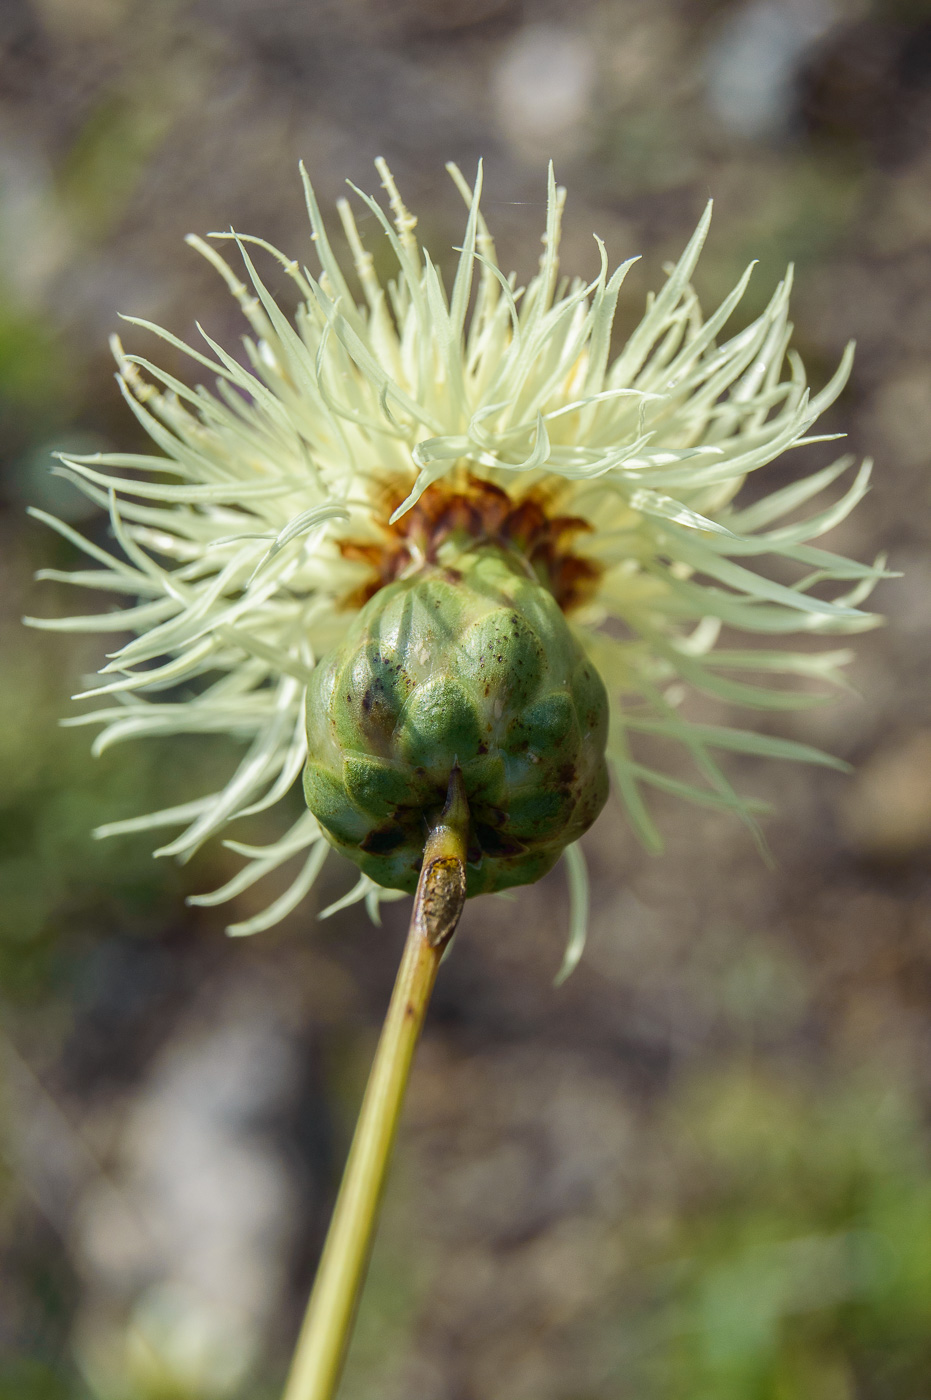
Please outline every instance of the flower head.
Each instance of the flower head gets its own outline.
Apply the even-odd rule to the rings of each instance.
[[[357,298],[332,248],[310,182],[303,177],[319,272],[315,275],[264,242],[229,233],[245,269],[244,282],[210,243],[189,239],[222,275],[249,325],[242,355],[231,354],[202,331],[204,348],[187,347],[166,330],[136,320],[207,370],[214,387],[190,387],[114,342],[121,392],[159,451],[151,456],[115,453],[63,458],[62,471],[109,512],[117,550],[110,554],[45,516],[98,565],[70,576],[77,585],[111,588],[135,601],[122,611],[35,625],[133,634],[104,666],[101,683],[82,694],[99,704],[68,723],[102,725],[96,750],[135,736],[226,731],[246,747],[225,788],[178,807],[102,828],[97,834],[180,827],[159,853],[185,858],[240,817],[272,807],[298,782],[308,753],[303,700],[352,624],[382,591],[473,550],[496,550],[538,584],[566,618],[567,634],[604,678],[612,706],[607,758],[634,829],[649,848],[661,845],[645,796],[654,787],[752,819],[753,806],[737,795],[713,755],[727,749],[830,763],[803,744],[685,721],[676,710],[678,683],[751,707],[785,708],[813,698],[772,685],[774,673],[835,680],[847,653],[716,647],[721,626],[759,634],[856,632],[874,621],[858,607],[883,570],[841,558],[811,543],[849,513],[867,489],[868,463],[856,470],[845,495],[797,522],[797,513],[854,465],[848,456],[741,509],[733,500],[746,478],[802,442],[847,381],[851,349],[823,390],[812,395],[790,343],[788,275],[759,318],[729,337],[726,331],[751,271],[706,320],[690,283],[708,227],[710,208],[627,344],[612,355],[612,321],[630,260],[612,272],[600,240],[601,269],[592,283],[560,279],[558,253],[564,194],[551,175],[540,269],[524,289],[501,271],[480,207],[481,171],[473,189],[450,167],[468,212],[455,278],[446,288],[383,161],[377,164],[391,212],[357,189],[397,264],[393,281],[381,281],[346,200],[338,208],[362,297]],[[271,847],[227,843],[246,863],[225,887],[194,902],[218,905],[298,856],[304,861],[288,890],[233,933],[266,928],[294,907],[311,887],[330,847],[311,810]],[[686,746],[702,780],[693,786],[641,762],[635,750],[639,734],[659,735]],[[252,261],[255,246],[278,261],[303,296],[293,320],[279,308]],[[397,897],[365,873],[340,904]],[[777,582],[756,566],[777,556],[798,570],[796,583]],[[569,847],[577,914],[584,902],[584,871]],[[834,582],[841,593],[827,601],[820,586]]]

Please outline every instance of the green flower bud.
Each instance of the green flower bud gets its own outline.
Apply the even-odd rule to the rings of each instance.
[[[308,759],[304,779],[306,801],[333,846],[348,856],[380,886],[415,891],[428,826],[443,808],[453,767],[459,764],[470,811],[467,895],[491,892],[537,880],[592,823],[606,801],[608,782],[605,755],[609,704],[603,683],[573,635],[551,593],[513,557],[497,547],[482,546],[458,555],[455,568],[435,566],[381,588],[353,620],[344,642],[315,669],[307,694]]]

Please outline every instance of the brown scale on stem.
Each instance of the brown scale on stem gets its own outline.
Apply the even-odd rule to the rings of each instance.
[[[497,485],[469,475],[452,485],[437,483],[427,488],[416,504],[397,523],[380,526],[381,542],[346,540],[339,545],[344,558],[369,566],[372,575],[346,600],[348,606],[361,607],[383,587],[404,575],[413,563],[436,563],[441,545],[454,535],[467,535],[478,544],[495,545],[521,555],[566,614],[587,601],[595,592],[602,570],[600,565],[573,552],[573,544],[579,535],[590,532],[593,526],[580,517],[551,513],[553,502],[543,490],[532,490],[516,503]],[[386,493],[386,520],[404,497]]]

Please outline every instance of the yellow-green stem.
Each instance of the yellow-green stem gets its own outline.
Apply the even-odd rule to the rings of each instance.
[[[458,769],[452,775],[446,809],[428,837],[410,926],[387,1015],[382,1030],[316,1278],[282,1400],[331,1400],[337,1391],[368,1262],[382,1193],[413,1057],[442,955],[456,928],[465,899],[465,868],[468,810]]]

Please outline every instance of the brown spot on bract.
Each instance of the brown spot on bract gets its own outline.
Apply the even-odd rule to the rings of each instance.
[[[405,840],[405,834],[403,830],[395,828],[393,829],[376,829],[368,833],[360,844],[360,849],[370,854],[385,854],[394,849]]]
[[[477,823],[475,829],[477,837],[486,855],[497,858],[518,856],[526,853],[527,848],[524,843],[497,830],[489,825]]]

